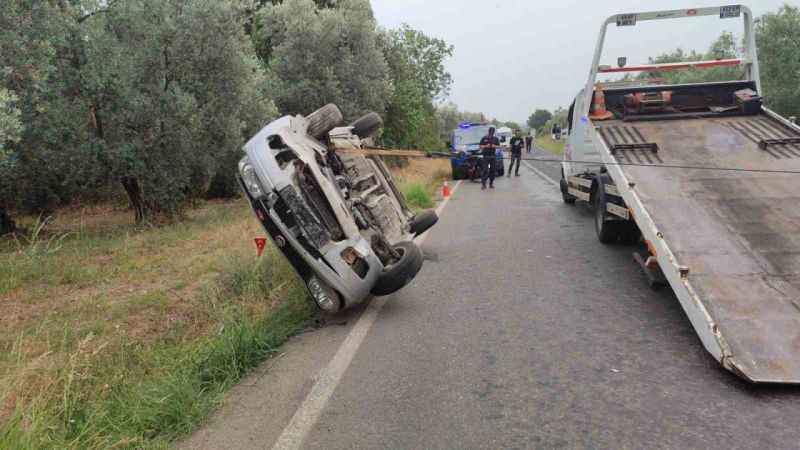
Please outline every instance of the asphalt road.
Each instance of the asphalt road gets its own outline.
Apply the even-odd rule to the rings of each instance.
[[[423,246],[428,261],[416,281],[384,304],[346,371],[302,442],[305,449],[581,448],[798,448],[800,444],[800,389],[751,386],[725,371],[705,352],[671,291],[650,292],[631,256],[636,247],[604,246],[596,240],[590,213],[587,207],[562,205],[556,186],[523,167],[523,177],[499,180],[495,190],[480,191],[480,184],[463,183]],[[287,353],[234,390],[210,425],[183,444],[187,448],[269,448],[276,441],[361,313],[356,311],[336,325],[301,337],[288,346]],[[553,167],[537,164],[542,171],[556,177]]]

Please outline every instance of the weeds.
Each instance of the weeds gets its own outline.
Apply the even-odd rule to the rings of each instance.
[[[51,215],[43,219],[40,216],[35,223],[31,232],[28,236],[21,235],[22,243],[15,233],[14,238],[18,249],[18,253],[26,256],[31,259],[54,254],[62,249],[64,241],[71,233],[55,233],[47,238],[44,233],[47,226],[52,220]]]
[[[308,326],[316,312],[289,266],[273,248],[258,261],[249,241],[241,236],[259,232],[245,204],[213,206],[197,221],[144,230],[121,229],[111,235],[81,224],[82,233],[48,243],[44,231],[49,219],[23,245],[36,245],[35,260],[0,252],[0,299],[7,303],[0,334],[0,448],[167,448],[171,442],[195,429],[219,403],[223,392],[272,353],[289,337]],[[67,278],[73,301],[57,297],[63,279]]]
[[[408,204],[413,210],[427,209],[432,207],[434,203],[426,187],[420,183],[410,183],[403,185],[402,190]]]

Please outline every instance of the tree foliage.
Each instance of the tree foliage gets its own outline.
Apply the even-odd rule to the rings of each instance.
[[[542,109],[538,109],[528,118],[527,122],[528,126],[533,129],[538,131],[544,127],[547,122],[552,119],[553,115],[550,111]]]
[[[14,143],[19,141],[22,129],[22,125],[19,119],[21,114],[15,104],[18,99],[15,94],[3,88],[0,88],[0,159],[4,159],[6,155],[5,148],[8,143]]]
[[[800,8],[785,5],[777,12],[764,15],[759,22],[756,30],[756,34],[759,50],[759,57],[762,83],[766,102],[774,111],[787,116],[800,116]]]
[[[337,104],[347,119],[353,119],[369,111],[384,112],[393,91],[388,65],[379,45],[375,21],[368,0],[340,0],[332,8],[318,9],[312,0],[286,0],[279,5],[266,5],[257,14],[253,38],[258,55],[268,65],[270,72],[270,84],[280,111],[287,114],[308,114],[327,102]]]
[[[388,64],[394,89],[386,113],[384,140],[386,144],[393,146],[435,149],[443,146],[443,141],[439,138],[440,134],[436,128],[434,100],[448,94],[452,79],[444,66],[445,60],[452,55],[453,48],[442,40],[430,37],[403,24],[398,30],[385,31],[381,33],[381,45]]]
[[[739,57],[735,35],[729,32],[725,32],[714,42],[705,53],[700,53],[694,50],[687,52],[679,48],[672,52],[648,59],[651,64],[656,64],[733,59]],[[643,73],[640,78],[660,79],[669,84],[682,84],[738,80],[744,78],[744,73],[741,67],[716,67],[712,68]]]
[[[266,93],[265,78],[243,26],[245,18],[238,2],[205,0],[170,2],[159,0],[40,2],[12,0],[2,3],[0,46],[3,56],[3,88],[15,95],[22,127],[18,141],[9,145],[0,176],[0,203],[34,211],[50,208],[121,182],[129,196],[140,220],[155,211],[172,215],[192,200],[206,193],[213,179],[218,181],[220,192],[233,192],[234,161],[245,135],[276,113]]]

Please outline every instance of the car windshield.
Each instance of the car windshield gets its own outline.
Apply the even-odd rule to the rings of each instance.
[[[454,133],[454,144],[458,146],[479,144],[481,139],[488,133],[488,127],[484,126],[478,126],[465,129],[457,129]]]

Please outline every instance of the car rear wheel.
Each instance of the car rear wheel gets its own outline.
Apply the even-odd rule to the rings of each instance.
[[[353,128],[353,133],[363,139],[365,139],[374,136],[383,124],[382,118],[376,112],[370,112],[350,124]]]
[[[400,258],[396,261],[386,266],[377,281],[371,292],[374,296],[384,296],[389,295],[405,287],[417,274],[420,270],[423,264],[423,256],[421,250],[412,242],[401,242],[393,248],[400,254]]]
[[[338,107],[334,104],[328,104],[315,111],[306,117],[308,124],[307,134],[319,140],[324,139],[331,130],[341,124],[343,120],[343,116]]]

